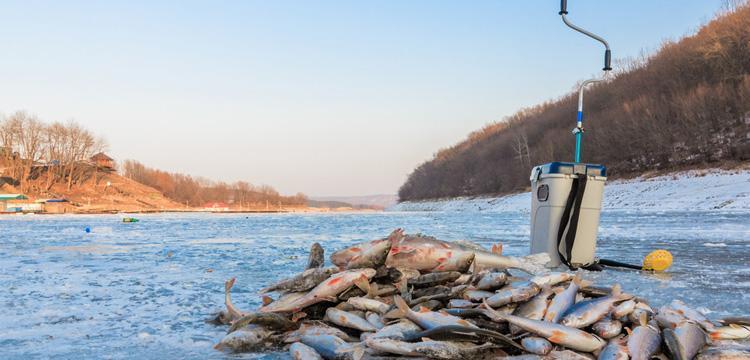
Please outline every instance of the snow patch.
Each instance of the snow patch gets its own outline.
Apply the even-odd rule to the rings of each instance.
[[[647,178],[642,176],[634,179],[609,181],[606,185],[602,204],[604,210],[623,210],[634,209],[640,211],[711,211],[715,210],[742,211],[750,210],[750,171],[746,170],[728,171],[715,169],[713,170],[694,170]],[[498,197],[461,197],[452,199],[428,201],[403,202],[388,208],[388,211],[443,211],[447,212],[460,211],[476,212],[483,211],[495,212],[514,211],[529,212],[531,203],[529,192]]]

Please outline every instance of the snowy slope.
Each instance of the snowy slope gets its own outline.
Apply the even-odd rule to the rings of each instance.
[[[663,211],[676,210],[697,210],[702,211],[715,209],[730,210],[750,210],[750,171],[746,170],[729,171],[717,170],[695,170],[648,178],[641,177],[633,179],[608,182],[605,188],[603,210],[628,209]],[[418,202],[405,202],[390,207],[388,211],[519,211],[528,212],[530,207],[530,194],[527,192],[499,197],[459,198],[443,200]]]

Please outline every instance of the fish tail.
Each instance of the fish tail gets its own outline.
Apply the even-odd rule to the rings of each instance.
[[[406,302],[401,296],[395,294],[394,298],[394,302],[396,305],[399,311],[404,315],[401,316],[405,316],[411,310]]]

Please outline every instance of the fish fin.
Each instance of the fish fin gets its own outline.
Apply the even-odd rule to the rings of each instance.
[[[338,302],[338,298],[334,296],[316,296],[313,298],[318,299],[321,301],[332,302]]]
[[[364,275],[363,275],[353,282],[355,283],[354,284],[364,292],[367,294],[371,293],[370,292],[370,286],[369,279]]]
[[[431,341],[433,340],[427,337],[422,337],[421,340],[421,341],[425,342],[423,341]]]
[[[409,313],[411,310],[406,302],[401,296],[395,295],[394,298],[394,302],[401,313],[402,317]]]
[[[352,359],[355,360],[360,360],[364,357],[365,353],[365,349],[362,347],[360,346],[353,350]]]
[[[507,317],[506,317],[500,312],[492,308],[486,301],[486,299],[483,299],[482,306],[484,306],[486,310],[484,313],[494,321],[503,320],[501,321],[506,321]]]
[[[262,299],[262,304],[265,306],[270,304],[274,301],[273,300],[270,296],[264,295],[263,295],[261,299]]]
[[[379,287],[377,283],[374,282],[369,284],[369,291],[366,295],[367,298],[375,298],[378,292]]]
[[[229,292],[234,285],[236,281],[236,277],[233,277],[231,278],[225,282],[225,292]]]
[[[457,323],[463,326],[467,327],[471,327],[473,324],[468,321],[464,319],[461,319],[457,321]]]
[[[503,251],[503,247],[502,243],[497,243],[499,244],[493,244],[491,248],[491,252],[498,255],[502,255]]]
[[[629,337],[632,333],[632,331],[630,327],[625,327],[624,329],[626,332]]]
[[[646,312],[642,312],[639,317],[639,320],[640,326],[647,326],[648,324],[648,315]]]
[[[567,335],[563,332],[558,330],[553,330],[551,336],[547,338],[550,342],[554,343],[559,344],[565,341]]]
[[[619,283],[617,283],[613,285],[611,291],[611,296],[615,297],[619,297],[622,295],[621,286]]]
[[[552,290],[555,295],[557,295],[565,291],[565,288],[561,287],[556,287],[552,289]]]
[[[743,329],[744,327],[738,324],[732,323],[733,324],[729,324],[728,326],[735,329]]]
[[[419,312],[422,313],[430,312],[430,311],[427,307],[421,306],[420,305],[418,313]]]

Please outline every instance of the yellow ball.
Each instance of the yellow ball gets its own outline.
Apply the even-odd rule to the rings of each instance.
[[[666,250],[655,250],[647,255],[644,259],[643,264],[643,269],[646,270],[659,271],[663,271],[667,269],[672,265],[673,259],[672,254]]]

